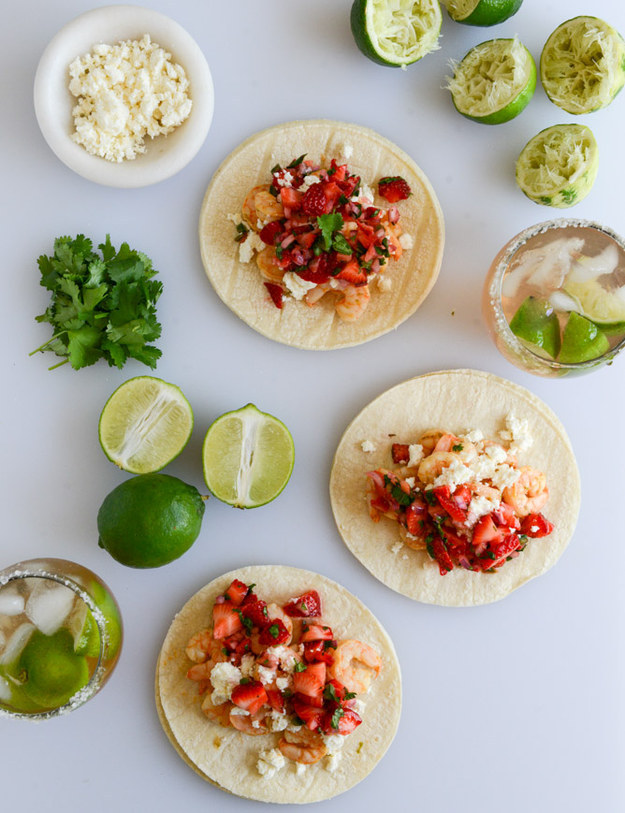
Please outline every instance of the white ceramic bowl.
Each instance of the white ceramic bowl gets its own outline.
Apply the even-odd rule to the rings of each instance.
[[[160,13],[140,6],[115,5],[98,8],[80,15],[69,23],[53,38],[40,59],[34,82],[34,101],[37,120],[46,141],[57,156],[70,168],[85,178],[103,185],[128,188],[145,186],[159,182],[177,173],[196,155],[204,142],[211,123],[214,105],[214,93],[211,73],[203,53],[192,37],[177,23]],[[172,54],[172,59],[183,67],[190,82],[190,91],[193,104],[189,118],[169,135],[146,140],[146,152],[133,159],[117,163],[92,155],[71,139],[74,128],[72,113],[76,100],[69,91],[69,65],[77,57],[89,52],[98,43],[114,44],[127,39],[138,40],[146,33],[160,46]]]

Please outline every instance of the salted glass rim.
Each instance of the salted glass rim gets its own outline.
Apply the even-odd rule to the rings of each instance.
[[[96,694],[105,672],[103,655],[109,642],[109,637],[104,614],[86,590],[70,577],[53,571],[56,565],[60,570],[65,565],[76,566],[86,570],[90,569],[70,560],[56,558],[27,560],[16,563],[0,570],[0,589],[12,582],[26,578],[41,578],[54,581],[69,588],[86,603],[94,618],[99,631],[99,651],[97,665],[88,682],[82,687],[64,704],[54,709],[33,713],[14,711],[0,707],[0,717],[27,719],[34,721],[53,718],[67,713],[79,707]]]
[[[604,234],[616,242],[625,253],[625,240],[612,229],[592,220],[576,218],[558,218],[539,223],[524,229],[509,241],[495,268],[488,288],[490,302],[495,312],[495,317],[498,327],[505,335],[505,341],[514,346],[516,351],[533,362],[540,361],[550,368],[557,370],[578,370],[602,365],[614,359],[625,345],[625,337],[601,356],[581,362],[564,363],[538,355],[525,346],[512,331],[503,310],[501,299],[501,292],[504,275],[515,254],[532,238],[553,229],[576,228],[591,228]]]

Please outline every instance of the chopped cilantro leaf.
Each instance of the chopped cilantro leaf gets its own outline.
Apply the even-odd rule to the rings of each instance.
[[[463,450],[463,444],[459,443],[452,446],[452,451],[455,452],[459,452]]]
[[[339,727],[339,722],[344,714],[343,708],[339,706],[333,713],[331,719],[331,727],[337,731]]]
[[[302,672],[307,668],[305,663],[299,661],[295,663],[293,670],[295,672]]]
[[[340,213],[331,213],[317,216],[317,223],[321,232],[323,244],[323,250],[328,251],[330,250],[332,243],[332,237],[334,232],[338,231],[342,228],[344,223],[343,218]]]

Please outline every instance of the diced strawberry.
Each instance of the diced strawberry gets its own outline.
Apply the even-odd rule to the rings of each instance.
[[[259,639],[260,644],[266,646],[276,646],[288,642],[291,636],[284,623],[281,619],[275,618],[269,620],[268,624],[263,628],[260,634]]]
[[[447,513],[454,522],[464,524],[467,517],[467,513],[452,497],[449,486],[445,485],[433,488],[433,491],[440,505]]]
[[[391,449],[393,463],[398,464],[407,464],[409,460],[410,456],[409,445],[405,444],[393,443]]]
[[[228,601],[217,603],[213,606],[213,637],[218,640],[225,638],[241,630],[243,626],[239,615],[235,610],[232,603]]]
[[[316,232],[312,230],[300,233],[296,237],[297,242],[302,248],[306,249],[310,249],[313,245],[318,236]]]
[[[326,199],[326,212],[332,212],[337,202],[343,193],[339,185],[333,180],[321,185]]]
[[[316,183],[309,187],[303,194],[301,202],[301,208],[303,212],[312,217],[323,215],[331,211],[328,207],[328,201],[324,192],[324,183]]]
[[[269,616],[267,610],[267,606],[265,601],[255,598],[249,602],[246,600],[241,607],[242,613],[244,617],[249,618],[254,626],[263,629],[269,622]]]
[[[250,682],[237,685],[232,691],[231,698],[233,704],[250,712],[250,714],[254,714],[269,700],[264,685],[259,681],[250,681]]]
[[[321,640],[332,640],[334,636],[332,629],[328,625],[308,624],[303,630],[301,637],[302,642]]]
[[[284,698],[282,694],[279,690],[275,689],[266,689],[269,706],[270,704],[271,708],[280,713],[284,713]]]
[[[261,228],[259,235],[261,240],[268,245],[273,246],[278,242],[278,237],[284,232],[284,226],[281,221],[272,221]]]
[[[409,185],[401,176],[390,176],[381,179],[378,183],[378,193],[390,203],[394,203],[401,200],[407,199],[412,193]]]
[[[338,165],[335,159],[332,159],[328,175],[332,177],[333,181],[338,182],[344,181],[348,174],[348,169],[346,164]]]
[[[362,723],[361,717],[352,709],[343,709],[343,713],[338,720],[338,728],[336,732],[341,735],[346,735],[352,732],[356,727]]]
[[[306,193],[303,194],[298,190],[288,187],[281,187],[279,196],[281,200],[283,207],[290,212],[298,210],[301,206],[304,197]]]
[[[322,662],[309,663],[304,670],[299,672],[293,672],[293,687],[294,691],[307,696],[314,697],[318,697],[322,696],[326,675],[326,664]]]
[[[366,273],[358,264],[357,260],[352,260],[342,267],[339,273],[335,275],[336,278],[344,280],[355,286],[366,284],[368,278]]]
[[[534,538],[540,538],[550,534],[554,530],[554,525],[538,512],[534,514],[530,514],[523,518],[520,524],[520,532],[525,535]]]
[[[314,706],[296,695],[292,701],[293,709],[295,713],[312,732],[317,729],[320,725],[325,713],[322,707]]]
[[[405,515],[406,527],[409,533],[414,536],[421,536],[425,533],[426,522],[428,515],[428,509],[427,505],[423,499],[417,497],[407,506]]]
[[[520,540],[516,533],[511,533],[503,541],[495,545],[491,544],[491,548],[495,557],[492,562],[492,567],[498,567],[504,563],[510,555],[514,553],[520,546]]]
[[[274,283],[269,282],[265,282],[264,284],[270,296],[273,303],[278,309],[282,309],[283,305],[283,290],[281,285]]]
[[[224,595],[227,600],[231,602],[233,606],[238,606],[242,603],[248,592],[248,586],[240,580],[236,579],[235,578],[226,591]]]
[[[495,523],[491,514],[487,514],[479,518],[473,529],[473,537],[472,542],[476,556],[481,556],[490,544],[491,547],[504,539],[504,533]]]
[[[251,651],[251,641],[249,637],[242,631],[223,639],[223,646],[230,652],[241,656],[247,652]]]
[[[321,602],[319,594],[316,590],[311,590],[299,596],[288,601],[283,607],[286,614],[292,617],[320,617],[322,614]]]
[[[452,570],[454,566],[451,558],[443,542],[440,538],[436,537],[431,541],[431,550],[433,554],[433,557],[439,565],[439,570],[441,575],[444,575]]]
[[[334,641],[330,642],[326,642],[321,640],[304,642],[304,660],[308,663],[319,662],[323,662],[329,665],[333,663],[335,647],[328,646],[327,643],[335,643]]]
[[[345,699],[346,689],[344,685],[335,679],[328,680],[324,689],[324,697],[329,701],[334,701],[340,704]]]
[[[504,526],[518,530],[520,527],[520,522],[512,506],[502,501],[496,509],[492,513],[493,520],[497,526]]]

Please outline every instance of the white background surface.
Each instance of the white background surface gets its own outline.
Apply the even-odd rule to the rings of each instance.
[[[376,66],[355,49],[348,23],[349,2],[333,0],[154,1],[150,6],[171,16],[191,32],[208,58],[216,88],[215,118],[207,141],[196,159],[174,178],[148,189],[118,190],[98,186],[73,174],[50,151],[38,130],[32,106],[32,83],[39,56],[57,29],[92,5],[85,0],[21,0],[1,32],[3,237],[1,455],[2,565],[33,556],[64,556],[93,568],[111,585],[123,610],[126,637],[122,658],[110,683],[97,698],[66,718],[37,725],[0,720],[2,806],[8,810],[197,810],[214,805],[225,811],[251,810],[254,803],[227,795],[203,782],[176,755],[159,726],[153,702],[153,670],[162,639],[175,612],[191,594],[217,574],[244,564],[281,563],[317,570],[339,581],[365,601],[392,634],[405,677],[403,715],[396,741],[374,772],[347,795],[325,803],[324,810],[376,811],[385,805],[431,813],[617,812],[625,805],[622,625],[625,605],[622,513],[625,449],[622,413],[624,360],[579,380],[547,381],[520,372],[498,355],[481,322],[479,303],[484,274],[500,246],[523,228],[555,214],[526,200],[514,183],[514,162],[525,141],[548,125],[575,120],[551,104],[539,86],[529,108],[514,122],[488,129],[459,117],[443,87],[449,61],[485,39],[518,33],[538,61],[542,45],[557,24],[577,14],[595,13],[625,32],[625,8],[617,0],[526,2],[515,17],[493,29],[472,29],[444,18],[441,49],[405,71]],[[582,473],[583,499],[579,527],[557,567],[499,603],[479,608],[451,609],[419,605],[377,583],[344,547],[334,525],[326,492],[332,456],[345,425],[370,399],[399,381],[431,370],[472,366],[502,375],[533,390],[556,411],[570,435]],[[204,276],[196,236],[199,207],[209,178],[225,155],[252,132],[287,119],[319,117],[349,120],[375,128],[410,153],[428,175],[445,213],[447,237],[440,279],[422,308],[395,332],[360,347],[321,353],[295,350],[260,337],[223,307]],[[103,497],[126,476],[105,459],[97,440],[97,419],[112,389],[148,368],[132,363],[119,372],[104,363],[76,372],[69,365],[49,373],[52,354],[27,356],[50,335],[33,317],[47,307],[47,292],[40,288],[36,256],[51,252],[55,236],[80,233],[140,248],[152,257],[165,287],[159,305],[163,355],[156,374],[181,386],[195,409],[196,426],[189,446],[167,470],[204,490],[199,452],[204,433],[215,416],[251,401],[285,420],[296,442],[296,463],[291,482],[278,500],[262,509],[242,513],[210,499],[199,540],[183,558],[160,570],[134,571],[119,565],[97,546],[96,514]],[[592,127],[602,152],[599,174],[592,193],[571,212],[624,232],[622,142],[625,96],[607,109],[578,119]]]

